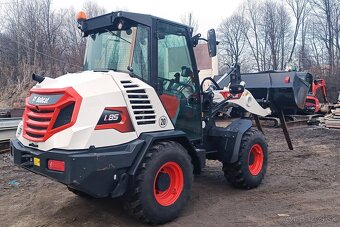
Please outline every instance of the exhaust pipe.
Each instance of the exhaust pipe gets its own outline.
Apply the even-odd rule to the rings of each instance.
[[[39,82],[37,83],[41,83],[45,78],[44,76],[41,76],[33,73],[32,76],[32,78],[33,80]]]

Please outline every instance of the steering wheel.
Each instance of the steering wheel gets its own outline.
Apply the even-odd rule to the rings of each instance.
[[[203,90],[203,86],[205,81],[210,80],[216,88],[217,90],[221,90],[220,86],[217,84],[215,80],[214,80],[210,77],[206,77],[206,78],[202,80],[204,81],[202,81],[200,86],[202,94],[204,91]]]
[[[168,82],[169,84],[169,86],[165,89],[168,90],[173,90],[180,91],[184,89],[186,87],[190,88],[190,90],[191,88],[193,92],[194,90],[194,89],[192,85],[181,82],[177,82],[173,79],[169,79],[161,77],[158,77],[160,81],[160,84],[164,87]],[[183,89],[173,88],[174,83],[175,84],[177,84],[183,87]]]
[[[172,80],[168,79],[162,77],[158,77],[159,81],[159,84],[163,86],[165,86],[168,82],[171,83],[171,81]]]

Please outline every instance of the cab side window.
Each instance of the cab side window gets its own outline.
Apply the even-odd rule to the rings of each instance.
[[[132,59],[132,66],[131,64],[134,73],[139,76],[145,81],[150,81],[149,60],[149,52],[148,54],[149,46],[149,28],[145,26],[141,25],[138,25],[138,26],[135,39],[135,44]]]
[[[200,138],[201,134],[201,126],[200,103],[191,101],[197,95],[199,95],[199,87],[195,80],[191,58],[188,46],[188,34],[186,28],[172,25],[160,21],[157,26],[158,50],[158,86],[160,93],[160,98],[168,114],[176,128],[180,129],[186,132],[191,139]]]

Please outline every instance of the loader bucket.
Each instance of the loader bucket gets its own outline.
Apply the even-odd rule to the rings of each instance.
[[[274,110],[296,110],[304,108],[307,95],[310,86],[309,79],[311,74],[299,72],[286,72],[284,71],[280,72],[272,71],[267,72],[261,72],[257,73],[241,74],[242,80],[246,82],[245,88],[249,90],[258,102],[270,106]],[[224,80],[224,84],[221,86],[225,86],[230,82],[229,78],[228,80]]]

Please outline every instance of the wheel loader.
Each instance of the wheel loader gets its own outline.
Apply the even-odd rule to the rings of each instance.
[[[252,127],[252,121],[245,118],[237,119],[224,128],[215,125],[215,115],[228,104],[238,105],[255,116],[265,116],[270,114],[270,109],[262,108],[240,80],[240,67],[236,63],[233,67],[232,79],[228,86],[220,88],[210,77],[200,84],[194,49],[200,40],[207,42],[210,56],[216,56],[216,35],[213,29],[209,30],[206,40],[199,35],[193,36],[191,27],[153,16],[119,11],[88,19],[84,13],[78,13],[78,23],[83,35],[87,40],[83,71],[52,78],[33,74],[32,78],[37,82],[27,97],[22,121],[19,125],[16,134],[17,138],[11,141],[11,153],[14,163],[28,170],[60,182],[77,195],[98,198],[123,198],[125,208],[141,221],[152,224],[160,224],[168,222],[176,218],[185,206],[192,192],[193,175],[201,173],[207,159],[218,160],[223,163],[223,172],[229,183],[237,188],[248,189],[258,187],[266,174],[268,149],[263,133]],[[208,90],[203,90],[203,83],[210,83]]]

